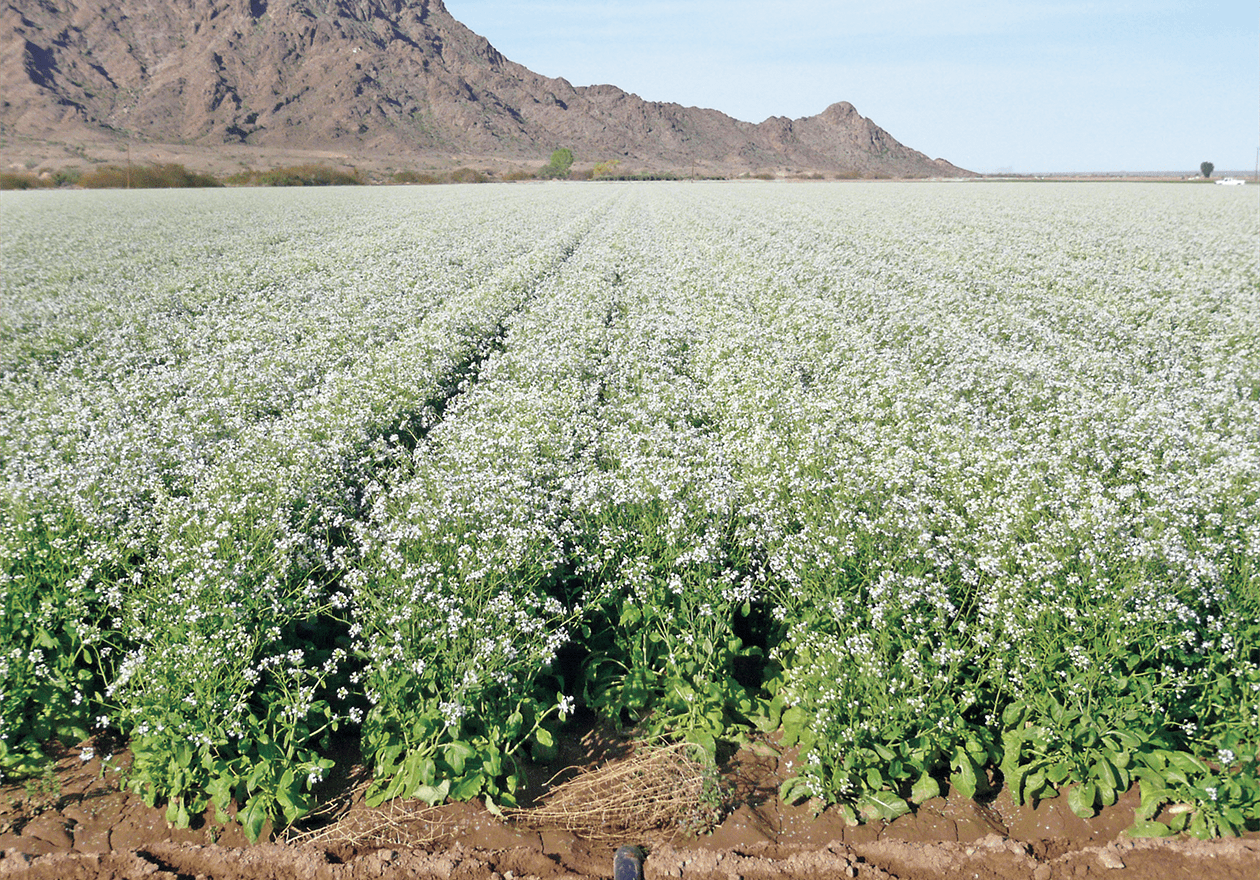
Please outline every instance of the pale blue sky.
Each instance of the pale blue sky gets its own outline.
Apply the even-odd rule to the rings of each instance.
[[[1260,141],[1260,5],[1256,1],[1190,2],[1118,0],[962,0],[955,2],[908,0],[817,2],[802,0],[699,2],[508,2],[504,0],[445,0],[448,11],[512,59],[546,76],[563,77],[575,85],[611,83],[647,99],[713,108],[754,123],[776,114],[795,118],[815,114],[844,99],[908,146],[980,172],[1193,171],[1206,159],[1223,170],[1253,170]]]

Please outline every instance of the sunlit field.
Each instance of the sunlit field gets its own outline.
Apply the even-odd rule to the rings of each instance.
[[[595,714],[647,736],[689,740],[714,755],[722,743],[772,734],[801,753],[782,797],[836,804],[853,819],[892,818],[950,789],[971,797],[1004,786],[1018,803],[1059,793],[1084,817],[1140,785],[1135,834],[1233,834],[1260,824],[1260,283],[1256,197],[1246,188],[1157,184],[874,183],[780,184],[731,182],[284,190],[4,193],[0,330],[0,768],[10,778],[39,771],[50,739],[79,742],[109,730],[135,755],[127,782],[179,823],[234,800],[247,833],[299,820],[315,806],[310,792],[349,738],[373,770],[372,803],[399,796],[512,803],[526,761],[549,759],[569,725]]]

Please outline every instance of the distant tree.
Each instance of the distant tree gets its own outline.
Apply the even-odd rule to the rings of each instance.
[[[540,172],[540,176],[547,178],[568,178],[574,160],[574,156],[571,150],[567,148],[559,148],[552,153],[548,164]]]
[[[1210,178],[1214,170],[1214,164],[1211,162],[1201,162],[1200,170],[1204,178]]]

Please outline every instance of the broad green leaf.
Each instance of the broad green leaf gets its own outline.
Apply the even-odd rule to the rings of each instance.
[[[1018,805],[1022,805],[1026,802],[1025,793],[1025,786],[1029,777],[1030,765],[1023,765],[1003,774],[1008,788],[1014,801]]]
[[[1211,773],[1210,768],[1201,760],[1188,753],[1182,752],[1168,753],[1168,762],[1170,769],[1175,769],[1188,776],[1193,775],[1206,775]]]
[[[186,806],[184,798],[181,796],[170,799],[166,813],[166,821],[170,824],[179,829],[185,829],[189,827],[190,823],[190,816]]]
[[[451,781],[448,779],[443,781],[438,785],[434,786],[424,785],[418,787],[414,792],[413,796],[431,805],[438,805],[446,800],[451,788]]]
[[[781,800],[787,804],[793,804],[802,799],[810,796],[808,780],[802,777],[791,777],[781,783],[779,792]]]
[[[1028,775],[1025,781],[1025,789],[1024,791],[1025,801],[1036,798],[1041,799],[1047,797],[1046,791],[1050,786],[1044,768],[1040,768]]]
[[[247,838],[251,843],[256,843],[260,837],[264,826],[268,818],[264,803],[265,795],[259,794],[249,798],[242,813],[238,817]]]
[[[781,744],[784,749],[789,748],[795,745],[800,741],[802,733],[807,727],[809,719],[804,710],[799,706],[791,706],[782,713],[782,722],[783,736]]]
[[[1085,782],[1070,787],[1067,793],[1067,802],[1073,813],[1082,818],[1091,818],[1095,814],[1094,806],[1097,792],[1095,784],[1091,782]]]
[[[461,741],[456,741],[446,745],[444,750],[446,761],[456,775],[463,774],[466,761],[477,754],[476,750],[466,743]],[[545,732],[545,728],[539,728],[538,734]]]
[[[1137,838],[1146,837],[1166,837],[1175,833],[1169,826],[1163,823],[1148,819],[1139,818],[1125,831],[1128,836]]]
[[[975,797],[978,786],[978,777],[972,758],[960,748],[955,756],[956,762],[955,768],[950,777],[950,785],[963,796],[969,799]]]
[[[882,791],[869,794],[862,798],[860,802],[860,811],[870,818],[878,818],[890,821],[909,812],[912,807],[903,799],[891,792]]]
[[[1092,765],[1090,773],[1091,777],[1096,783],[1100,800],[1101,806],[1109,806],[1116,801],[1120,780],[1118,772],[1106,757],[1101,757]]]
[[[716,740],[712,733],[705,730],[693,730],[688,732],[685,738],[687,742],[691,742],[700,747],[710,756],[716,755],[717,745]]]
[[[920,805],[931,799],[941,795],[940,783],[928,773],[923,773],[912,787],[911,796],[913,802]]]
[[[452,801],[467,801],[481,792],[485,785],[486,779],[482,773],[471,773],[450,787],[449,796]]]
[[[1026,713],[1026,707],[1021,703],[1012,703],[1003,710],[1002,717],[1003,726],[1009,729],[1015,728],[1024,720]]]

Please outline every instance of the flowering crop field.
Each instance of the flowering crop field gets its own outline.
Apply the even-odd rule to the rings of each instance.
[[[374,773],[370,802],[401,796],[512,804],[525,761],[547,761],[575,711],[705,747],[774,731],[801,756],[781,795],[835,804],[854,820],[894,817],[950,789],[973,797],[1004,785],[1018,803],[1062,793],[1083,817],[1141,786],[1134,834],[1233,834],[1260,824],[1260,234],[1250,190],[1161,184],[802,184],[721,183],[3,194],[0,322],[0,772],[37,773],[49,740],[82,741],[104,727],[125,735],[134,759],[126,782],[178,822],[233,801],[249,834],[304,817],[340,740],[353,736]]]

